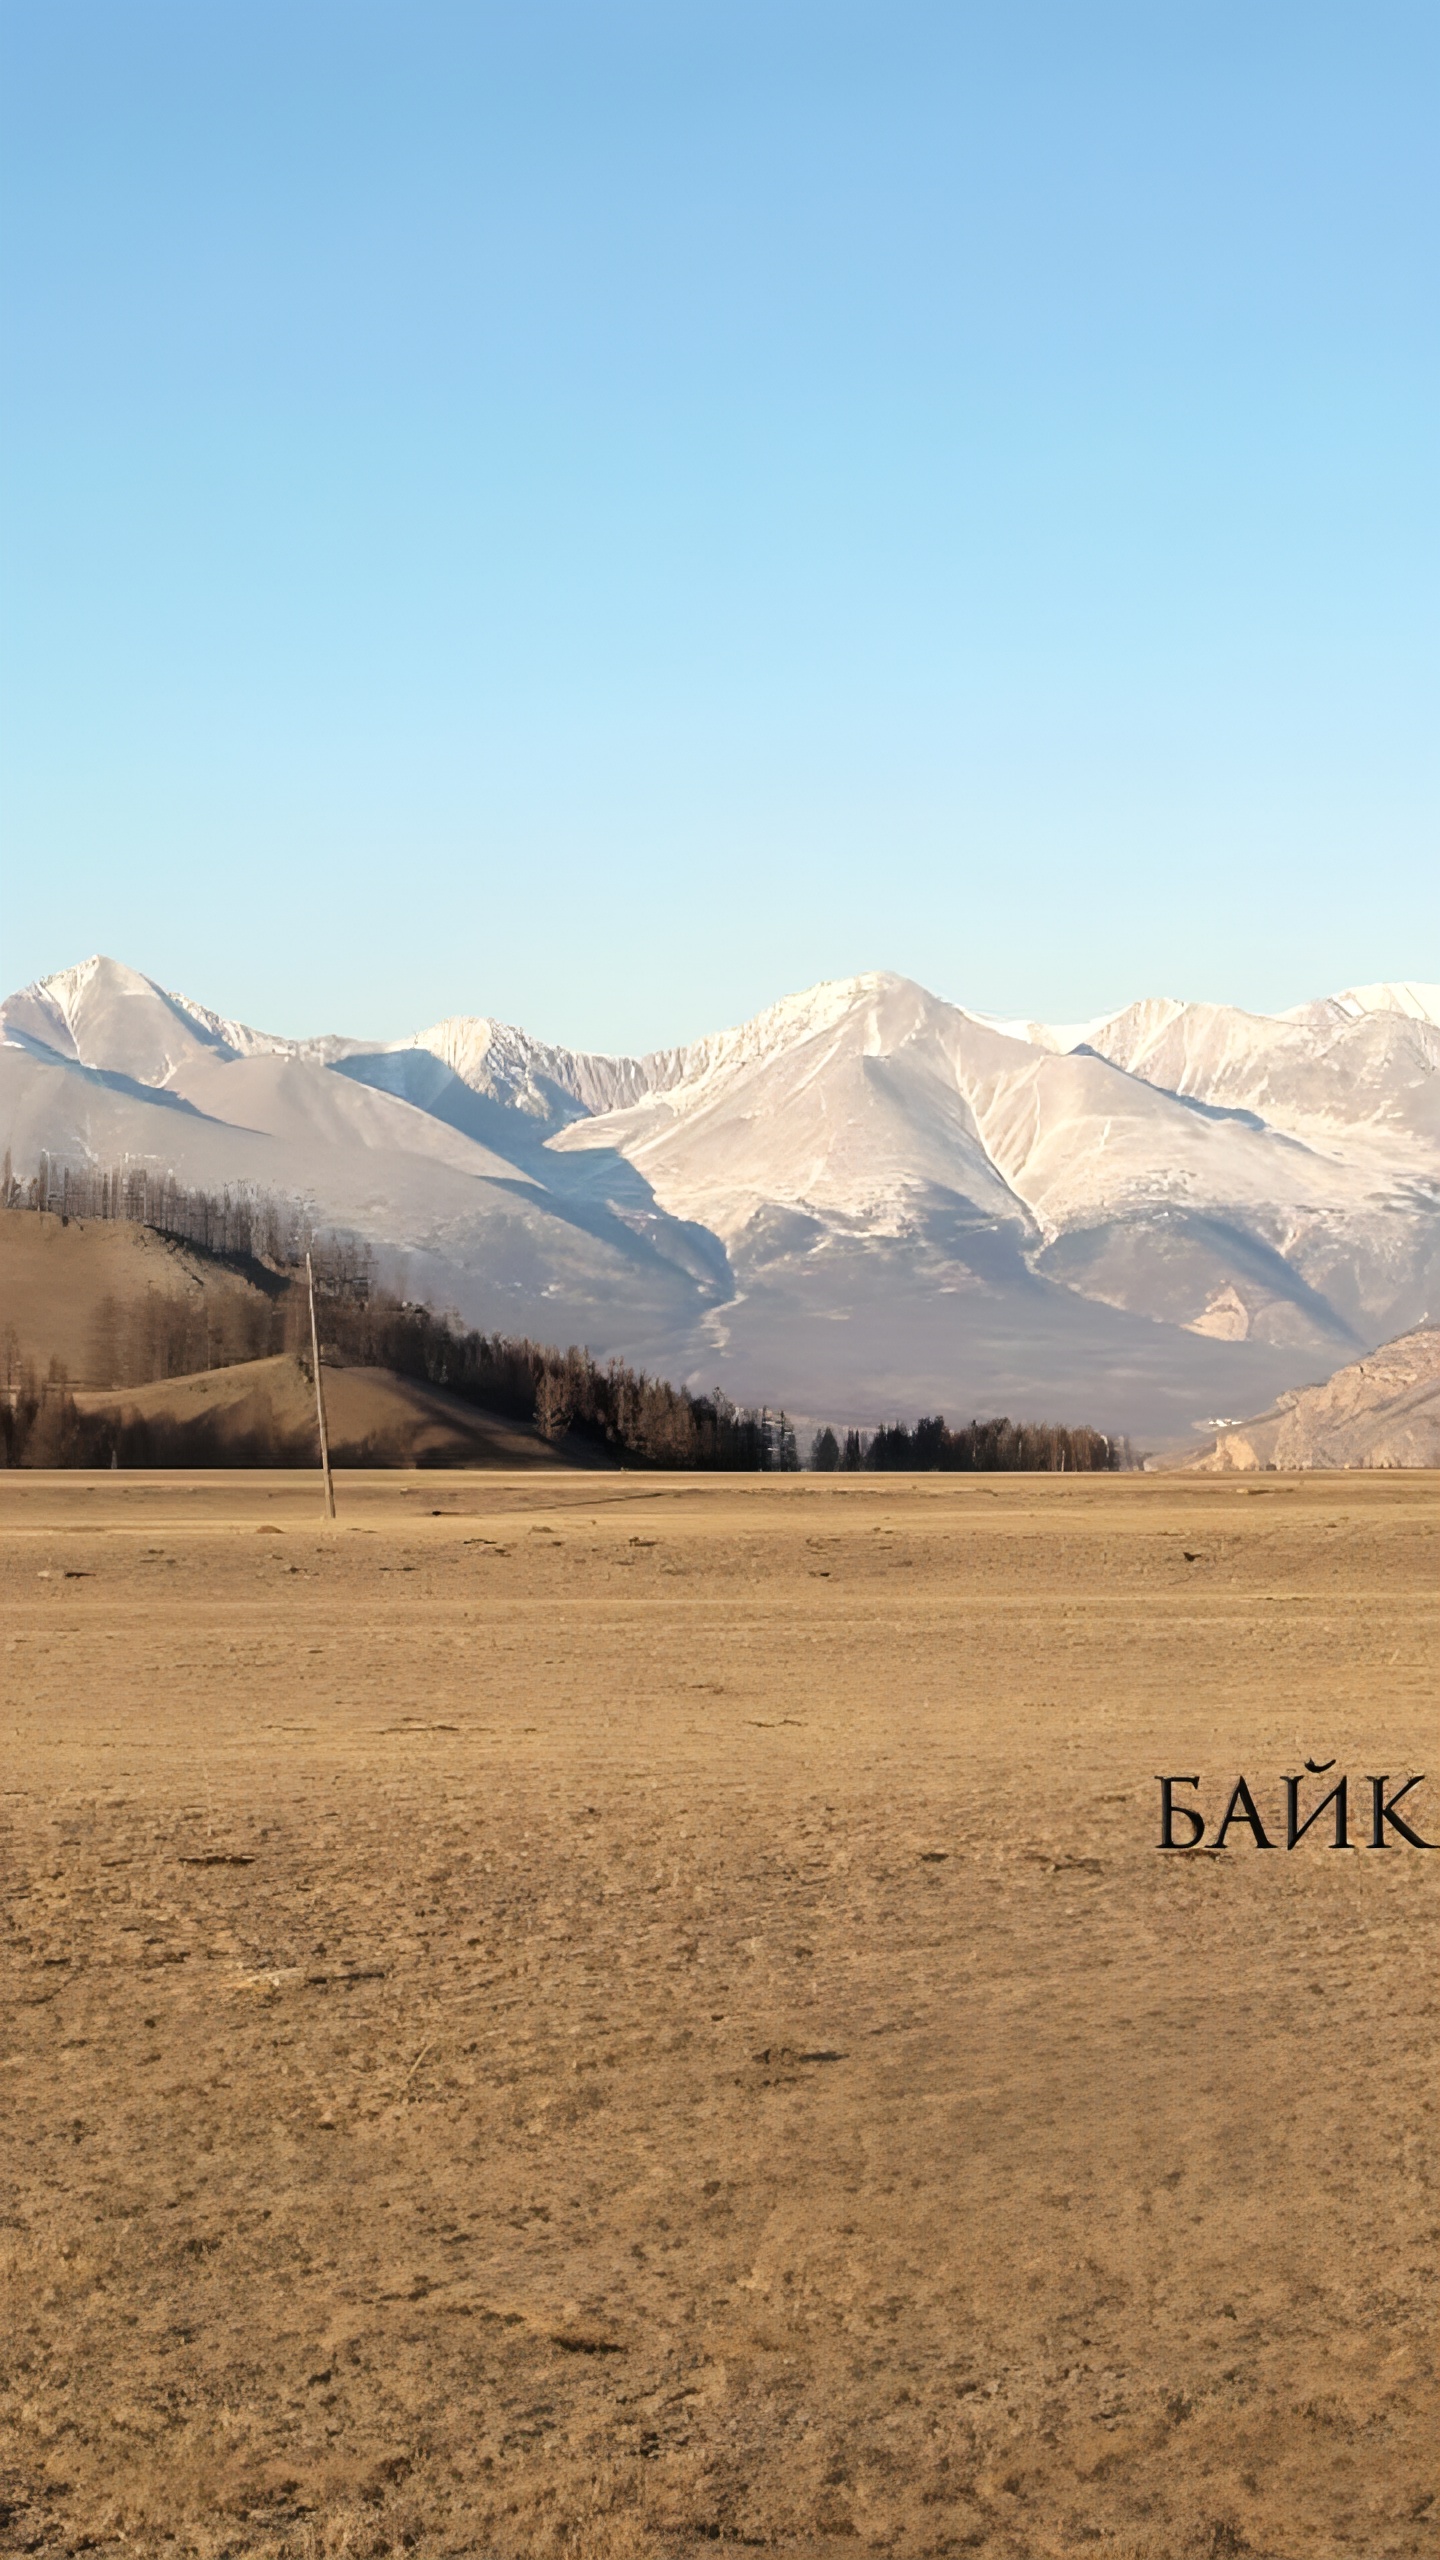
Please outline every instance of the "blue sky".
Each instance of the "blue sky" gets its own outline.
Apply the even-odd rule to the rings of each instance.
[[[491,1011],[573,1044],[632,1048],[697,1034],[819,977],[890,966],[976,1007],[1074,1017],[1156,991],[1276,1008],[1354,979],[1440,975],[1437,153],[1440,12],[1422,5],[771,0],[387,0],[3,0],[3,888],[0,975],[6,987],[101,948],[267,1028],[395,1033],[454,1010]]]

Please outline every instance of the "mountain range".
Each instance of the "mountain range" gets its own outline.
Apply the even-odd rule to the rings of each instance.
[[[224,1017],[111,959],[95,958],[24,988],[0,1005],[0,1137],[23,1175],[45,1154],[69,1164],[144,1162],[196,1187],[263,1186],[308,1200],[321,1220],[365,1235],[398,1285],[488,1328],[588,1344],[689,1383],[845,1426],[928,1409],[1085,1421],[1156,1445],[1262,1406],[1440,1313],[1440,988],[1405,983],[1355,988],[1272,1017],[1216,1005],[1147,998],[1103,1019],[1060,1027],[969,1012],[889,973],[822,984],[690,1046],[630,1059],[567,1051],[486,1017],[453,1017],[398,1041],[276,1037]]]

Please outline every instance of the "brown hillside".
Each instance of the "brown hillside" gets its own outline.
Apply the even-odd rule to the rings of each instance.
[[[317,1463],[315,1406],[307,1371],[282,1345],[304,1327],[304,1303],[285,1274],[223,1262],[136,1224],[0,1210],[0,1373],[13,1382],[28,1368],[41,1380],[58,1361],[85,1422],[112,1420],[121,1428],[120,1465],[281,1465]],[[338,1465],[507,1467],[609,1464],[601,1449],[572,1435],[552,1445],[530,1423],[483,1412],[450,1392],[380,1367],[329,1362],[324,1371],[332,1455]],[[26,1464],[75,1463],[47,1441],[41,1457],[32,1446]]]
[[[318,1463],[315,1402],[309,1377],[292,1355],[279,1356],[161,1381],[140,1388],[78,1394],[76,1405],[85,1417],[113,1416],[123,1425],[147,1424],[159,1455],[176,1464]],[[445,1391],[380,1368],[326,1366],[323,1371],[331,1455],[337,1465],[494,1468],[575,1463],[577,1453],[550,1445],[530,1426],[483,1413]]]
[[[43,1377],[57,1359],[74,1386],[105,1387],[135,1376],[205,1366],[209,1361],[243,1359],[274,1348],[280,1305],[289,1284],[279,1276],[252,1277],[142,1226],[112,1221],[63,1219],[56,1213],[0,1209],[0,1339],[17,1365],[28,1363]]]

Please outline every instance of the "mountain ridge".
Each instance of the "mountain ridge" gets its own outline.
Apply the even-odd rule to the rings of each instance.
[[[399,1040],[269,1035],[100,955],[21,990],[0,1005],[0,1125],[15,1162],[146,1160],[202,1187],[261,1182],[311,1199],[321,1216],[367,1235],[404,1284],[504,1329],[563,1335],[755,1400],[873,1421],[879,1399],[958,1405],[1002,1386],[1012,1402],[1142,1433],[1192,1427],[1197,1396],[1207,1412],[1249,1410],[1422,1321],[1440,1302],[1440,989],[1405,980],[1347,989],[1273,1015],[1151,997],[1078,1025],[995,1019],[883,970],[817,984],[725,1030],[637,1058],[570,1050],[485,1015],[453,1015]]]
[[[1270,1412],[1219,1432],[1211,1449],[1188,1462],[1193,1472],[1224,1473],[1298,1469],[1435,1467],[1440,1464],[1440,1327],[1417,1329],[1309,1388],[1284,1394]]]

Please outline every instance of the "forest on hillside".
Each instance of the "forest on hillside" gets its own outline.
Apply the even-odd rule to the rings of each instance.
[[[96,1303],[86,1376],[93,1388],[126,1388],[284,1353],[311,1365],[306,1260],[314,1271],[322,1365],[362,1364],[444,1389],[479,1410],[531,1425],[550,1443],[573,1435],[626,1463],[674,1469],[793,1473],[802,1465],[794,1425],[783,1411],[735,1407],[723,1393],[697,1394],[613,1359],[465,1327],[457,1316],[403,1299],[377,1281],[374,1255],[364,1241],[321,1228],[304,1204],[259,1191],[205,1193],[140,1167],[68,1167],[44,1158],[28,1182],[15,1178],[7,1151],[0,1173],[0,1207],[47,1211],[61,1218],[144,1225],[222,1267],[245,1287],[212,1293],[148,1290],[125,1301],[109,1293]],[[1086,1428],[991,1419],[951,1429],[939,1416],[839,1435],[827,1425],[811,1440],[808,1463],[817,1472],[1112,1470],[1131,1464],[1129,1445]],[[176,1428],[84,1409],[57,1362],[41,1378],[11,1328],[0,1333],[0,1464],[34,1466],[184,1463]]]
[[[86,1378],[90,1387],[122,1389],[286,1352],[311,1367],[306,1257],[314,1271],[322,1364],[374,1366],[446,1390],[477,1409],[535,1427],[551,1443],[573,1434],[629,1463],[670,1468],[789,1472],[799,1468],[795,1431],[785,1415],[737,1408],[722,1394],[698,1395],[614,1359],[598,1363],[589,1352],[465,1328],[457,1317],[403,1299],[377,1282],[373,1252],[361,1240],[321,1228],[304,1205],[261,1192],[208,1194],[139,1168],[72,1168],[45,1160],[29,1182],[17,1181],[7,1157],[0,1172],[0,1206],[49,1212],[61,1218],[146,1225],[250,1284],[229,1293],[147,1291],[127,1301],[108,1294],[95,1305]],[[57,1362],[39,1377],[13,1330],[0,1330],[0,1459],[13,1466],[164,1464],[185,1459],[174,1428],[85,1411]]]

